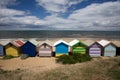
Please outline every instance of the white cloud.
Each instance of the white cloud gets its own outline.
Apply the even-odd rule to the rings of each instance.
[[[85,8],[78,10],[74,11],[69,17],[69,19],[70,19],[74,20],[79,21],[79,26],[89,27],[86,29],[95,29],[102,30],[109,29],[114,30],[112,29],[119,30],[120,30],[120,2],[105,2],[107,3],[99,4],[94,4],[90,5]]]
[[[17,4],[16,0],[0,0],[0,17],[8,17],[21,15],[25,15],[26,13],[27,12],[23,11],[12,9],[6,8],[9,6],[15,4]]]
[[[17,10],[11,9],[4,8],[0,9],[0,17],[4,17],[8,16],[8,17],[12,16],[23,15],[28,14],[24,11]]]
[[[116,1],[118,2],[107,2],[100,4],[94,4],[90,5],[85,8],[74,11],[67,19],[63,18],[58,15],[53,14],[44,18],[45,19],[41,19],[35,16],[30,16],[26,13],[28,12],[12,9],[6,8],[8,7],[1,8],[0,15],[0,29],[9,29],[10,26],[10,29],[59,29],[80,30],[120,30],[120,2]],[[38,2],[42,1],[42,2],[38,4],[44,7],[44,8],[50,12],[56,13],[56,12],[60,13],[61,12],[65,12],[67,10],[68,6],[79,3],[76,1],[83,1],[81,0],[63,0],[37,0]],[[53,4],[57,4],[55,5],[59,7],[54,7],[54,9],[49,9],[52,4],[52,6],[56,6]],[[63,9],[62,7],[59,9],[60,6],[58,5],[63,5]],[[46,4],[49,3],[50,3],[50,7],[49,5]],[[6,28],[3,27],[7,26],[6,27]],[[51,2],[53,1],[53,3]],[[69,3],[67,2],[69,1]],[[49,8],[47,7],[49,6]],[[58,12],[57,10],[58,8]]]
[[[88,6],[88,7],[74,11],[67,19],[65,19],[55,15],[48,16],[43,20],[43,24],[41,25],[48,26],[49,26],[56,29],[70,29],[74,30],[72,29],[81,30],[120,30],[120,3],[118,2],[105,2],[107,3],[99,4],[93,4]]]
[[[6,7],[10,5],[12,5],[16,3],[16,0],[0,0],[0,9],[2,6],[2,8]]]
[[[67,8],[68,8],[72,5],[78,4],[79,3],[83,1],[84,0],[36,0],[37,3],[38,1],[38,5],[39,5],[46,9],[48,12],[53,13],[62,13],[66,12]]]

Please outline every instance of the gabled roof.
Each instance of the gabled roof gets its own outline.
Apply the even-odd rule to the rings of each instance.
[[[97,42],[95,42],[90,45],[88,46],[90,47],[95,44],[96,44],[102,47],[102,45]]]
[[[45,43],[51,46],[52,46],[51,41],[47,40],[43,41],[39,41],[38,43],[38,46],[40,46]]]
[[[112,43],[116,45],[118,47],[120,47],[120,41],[116,40],[112,41]]]
[[[102,40],[97,42],[104,47],[110,43],[110,41],[106,40]]]
[[[12,44],[17,47],[20,47],[25,43],[21,40],[13,40],[15,41],[11,41],[11,45]]]
[[[54,46],[55,46],[61,43],[63,43],[67,45],[69,45],[69,43],[67,43],[67,42],[63,40],[60,40],[56,42],[55,41]]]
[[[104,46],[105,47],[109,45],[114,45],[112,46],[117,47],[114,43],[110,42],[110,43]]]
[[[38,43],[39,42],[34,39],[31,39],[27,41],[29,41],[29,42],[36,46]]]
[[[72,40],[74,41],[69,42],[69,45],[72,46],[78,43],[80,41],[76,39]]]
[[[1,39],[0,44],[3,46],[7,45],[10,41],[11,40],[2,40]]]
[[[81,41],[86,45],[89,46],[93,44],[95,41],[91,40],[83,40],[85,41]]]

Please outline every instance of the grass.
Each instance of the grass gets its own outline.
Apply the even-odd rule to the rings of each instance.
[[[22,80],[21,77],[22,79],[21,72],[23,70],[17,69],[13,71],[6,70],[0,69],[0,80]]]
[[[116,68],[109,70],[109,74],[108,72],[109,76],[110,76],[114,79],[116,80],[120,80],[120,68],[118,69],[119,68]]]
[[[10,55],[6,55],[3,57],[3,61],[4,60],[15,58],[14,56]]]
[[[55,69],[42,72],[37,73],[31,72],[21,71],[21,69],[18,69],[14,71],[1,71],[0,69],[0,79],[5,80],[120,80],[120,57],[116,57],[112,58],[102,59],[104,58],[98,58],[89,62],[79,63],[70,65],[66,64],[68,65],[64,65],[61,67],[55,68]]]

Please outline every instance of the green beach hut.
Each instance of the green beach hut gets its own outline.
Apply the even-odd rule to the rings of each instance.
[[[87,49],[87,45],[86,45],[78,40],[76,39],[72,41],[69,43],[69,44],[71,48],[71,52],[73,53],[77,53],[86,54]]]

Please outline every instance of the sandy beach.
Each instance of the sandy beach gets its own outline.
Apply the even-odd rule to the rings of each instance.
[[[15,58],[7,60],[2,60],[1,58],[0,63],[0,68],[4,70],[9,70],[10,71],[17,70],[17,69],[29,71],[36,72],[47,71],[58,67],[62,65],[57,63],[56,62],[54,57],[30,57],[24,60],[21,60],[19,56],[18,58]]]
[[[57,64],[55,61],[55,58],[53,57],[39,57],[35,56],[37,57],[30,57],[24,60],[20,60],[22,59],[20,57],[7,60],[2,60],[1,58],[0,63],[0,68],[6,70],[14,70],[19,69],[32,71],[36,72],[39,71],[43,71],[53,69],[57,67],[61,66],[61,64]],[[42,42],[48,39],[49,41],[50,39],[52,46],[54,43],[55,42],[61,39],[67,41],[65,42],[69,42],[75,39],[77,39],[88,45],[92,44],[93,42],[101,40],[101,38],[48,38],[44,39],[43,38],[39,39],[36,39],[37,41],[41,43]],[[120,39],[108,39],[106,40],[113,41],[113,43],[119,47],[120,47]],[[0,41],[5,41],[3,42],[7,41],[16,40],[14,39],[0,39]],[[20,39],[25,41],[27,40],[24,39]],[[55,50],[53,47],[53,51]]]

